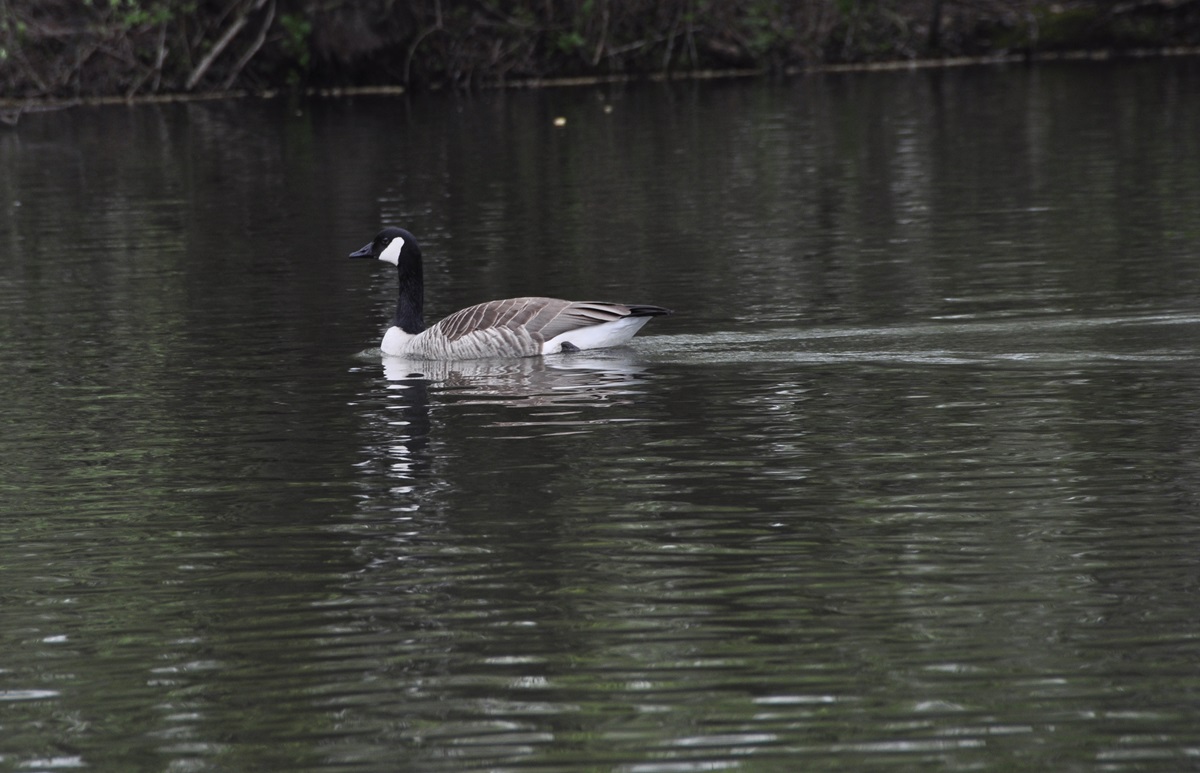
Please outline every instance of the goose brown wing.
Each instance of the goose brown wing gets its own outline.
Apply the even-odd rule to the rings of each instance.
[[[571,303],[560,299],[526,297],[492,301],[472,306],[449,315],[435,326],[450,343],[473,333],[493,328],[506,328],[510,330],[523,330],[531,334],[538,334],[540,329],[553,322]]]
[[[602,302],[572,302],[559,299],[542,297],[523,297],[488,302],[467,308],[450,315],[436,325],[442,336],[451,343],[471,334],[494,328],[503,328],[529,336],[538,341],[549,340],[562,333],[614,321],[629,316],[653,316],[672,313],[662,307],[646,305],[630,305]]]

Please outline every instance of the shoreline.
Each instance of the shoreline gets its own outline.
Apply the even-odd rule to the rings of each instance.
[[[790,78],[833,73],[877,72],[1017,64],[1033,65],[1058,62],[1102,62],[1200,56],[1200,46],[1166,46],[1161,48],[1111,49],[1089,49],[896,60],[874,62],[788,66],[779,71],[782,76]],[[295,94],[317,99],[333,99],[372,95],[395,96],[421,92],[398,84],[294,89],[278,88],[258,90],[234,89],[197,92],[178,92],[129,96],[111,95],[70,98],[0,98],[0,126],[14,127],[22,114],[91,106],[161,104],[246,99],[273,99],[282,95]],[[573,88],[612,84],[653,83],[760,78],[770,76],[770,68],[730,68],[622,74],[506,79],[478,84],[476,91],[565,88]],[[431,93],[447,90],[443,88],[428,88]]]

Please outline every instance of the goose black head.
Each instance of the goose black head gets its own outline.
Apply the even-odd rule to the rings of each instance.
[[[371,243],[350,254],[349,258],[375,258],[399,266],[402,257],[408,260],[420,260],[420,249],[413,235],[404,229],[393,227],[387,227],[380,231]]]
[[[423,315],[423,286],[421,252],[416,240],[410,232],[397,227],[386,227],[378,233],[372,242],[350,254],[349,258],[376,258],[396,266],[398,270],[398,299],[393,325],[413,336],[424,330]]]

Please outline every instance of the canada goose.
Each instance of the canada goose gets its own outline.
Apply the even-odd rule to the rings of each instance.
[[[396,265],[399,275],[399,295],[396,313],[381,343],[382,352],[389,355],[438,360],[459,360],[495,357],[525,357],[615,346],[627,342],[653,316],[672,314],[670,310],[654,305],[631,305],[601,302],[576,302],[544,297],[525,297],[485,302],[453,313],[426,330],[423,319],[423,286],[421,252],[413,235],[404,229],[389,227],[379,232],[372,242],[350,254],[350,258],[375,258]]]

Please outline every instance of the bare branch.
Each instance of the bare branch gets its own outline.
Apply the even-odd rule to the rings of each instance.
[[[274,20],[276,9],[276,0],[270,0],[268,11],[254,43],[249,47],[233,68],[223,85],[223,89],[228,90],[249,62],[264,45],[268,31]]]
[[[185,84],[185,90],[191,91],[218,57],[247,23],[250,15],[264,6],[268,0],[256,0],[253,6],[242,13],[233,21],[207,54],[194,69]]]

